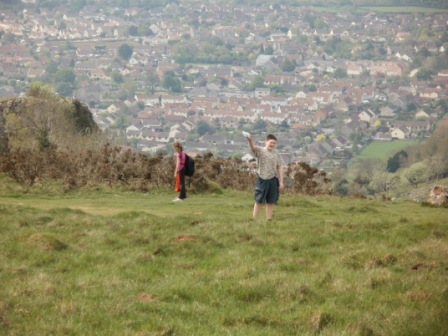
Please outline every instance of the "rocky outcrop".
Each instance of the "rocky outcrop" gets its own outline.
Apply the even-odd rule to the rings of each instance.
[[[437,185],[432,188],[432,189],[428,198],[428,202],[435,205],[442,206],[448,206],[448,187],[444,186]]]

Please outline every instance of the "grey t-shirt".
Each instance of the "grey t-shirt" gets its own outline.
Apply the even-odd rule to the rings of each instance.
[[[278,177],[278,171],[277,167],[282,164],[281,158],[277,150],[268,151],[265,147],[256,146],[256,151],[254,154],[258,161],[257,173],[261,179],[267,180],[274,177]]]

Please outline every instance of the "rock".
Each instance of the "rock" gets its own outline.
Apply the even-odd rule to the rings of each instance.
[[[435,205],[444,206],[448,206],[448,187],[444,186],[437,185],[432,188],[432,189],[428,198],[428,202]]]

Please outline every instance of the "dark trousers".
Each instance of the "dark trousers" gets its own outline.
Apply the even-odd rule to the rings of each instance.
[[[178,172],[180,176],[180,192],[178,197],[181,199],[185,199],[187,197],[186,194],[185,177],[185,168],[184,168]]]

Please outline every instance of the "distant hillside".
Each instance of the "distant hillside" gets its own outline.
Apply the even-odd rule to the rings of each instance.
[[[448,9],[448,3],[444,0],[325,0],[296,0],[292,1],[276,0],[271,1],[263,0],[246,0],[245,3],[249,5],[268,5],[299,6],[315,6],[320,7],[343,6],[404,6],[402,7],[416,6]],[[170,0],[149,1],[142,4],[142,0],[129,0],[125,2],[121,0],[110,0],[106,2],[111,5],[121,7],[124,3],[128,7],[140,7],[151,8],[165,6],[174,2]],[[209,1],[209,3],[229,4],[229,1],[221,0]],[[104,6],[104,0],[96,0],[97,5],[100,5]],[[231,0],[230,3],[237,4],[241,4],[241,0]],[[198,0],[188,0],[183,2],[200,3]],[[50,0],[41,1],[47,4]],[[59,0],[53,0],[52,3],[57,3]],[[207,8],[207,3],[204,4]]]
[[[327,7],[352,6],[356,7],[365,6],[381,6],[410,7],[414,6],[435,8],[442,9],[448,9],[448,2],[444,0],[325,0],[296,0],[292,1],[274,0],[269,1],[265,0],[246,0],[245,4],[254,6],[258,5],[263,6],[306,6]],[[94,5],[104,8],[142,8],[148,10],[154,8],[159,8],[173,4],[173,0],[156,0],[144,2],[140,0],[109,0],[81,1],[73,1],[68,3],[62,0],[38,0],[34,3],[24,3],[13,0],[2,0],[2,6],[8,9],[14,9],[19,10],[23,8],[54,8],[58,6],[63,6],[73,12],[78,12],[86,6]],[[205,3],[205,7],[212,5],[213,3],[222,4],[241,4],[241,0],[216,0]],[[196,0],[186,0],[182,3],[203,3]]]

